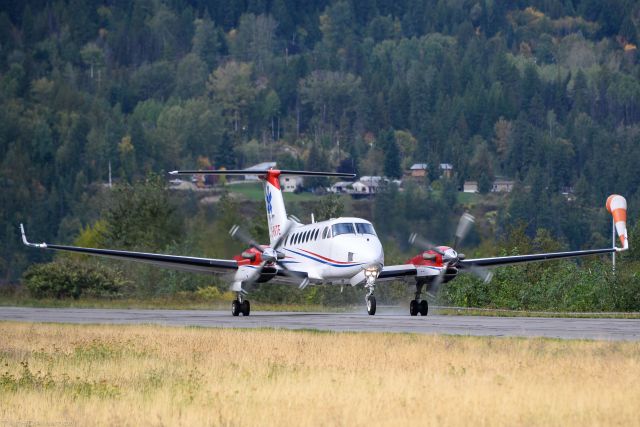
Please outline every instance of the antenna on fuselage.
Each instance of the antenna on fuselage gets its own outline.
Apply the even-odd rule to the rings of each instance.
[[[314,224],[315,222],[315,220],[314,213],[311,213],[311,223]]]

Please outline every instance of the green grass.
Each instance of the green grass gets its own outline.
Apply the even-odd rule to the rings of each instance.
[[[477,193],[472,193],[458,192],[457,198],[458,204],[468,205],[471,204],[475,204],[482,200],[483,196]]]
[[[0,296],[0,306],[15,306],[49,308],[90,308],[113,309],[144,309],[209,310],[230,310],[231,301],[218,300],[214,301],[209,301],[195,297],[185,296],[158,297],[148,298],[97,299],[92,298],[68,299],[39,299],[23,296]],[[350,306],[324,306],[316,304],[275,304],[252,301],[252,309],[263,311],[314,312],[340,312],[349,311],[355,308]]]

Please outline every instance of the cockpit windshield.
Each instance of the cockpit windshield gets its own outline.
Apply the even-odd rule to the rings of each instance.
[[[356,223],[355,225],[358,233],[361,234],[370,234],[375,236],[376,234],[372,225],[367,223]]]
[[[340,223],[332,225],[332,231],[333,237],[343,234],[355,234],[355,229],[353,224],[351,223]]]

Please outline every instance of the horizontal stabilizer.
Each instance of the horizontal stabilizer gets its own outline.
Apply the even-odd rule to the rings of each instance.
[[[306,171],[283,170],[271,169],[265,169],[263,170],[175,170],[168,173],[171,175],[190,175],[194,174],[213,175],[265,175],[268,173],[272,173],[276,175],[315,176],[332,177],[351,178],[355,178],[356,175],[351,173],[326,172]]]

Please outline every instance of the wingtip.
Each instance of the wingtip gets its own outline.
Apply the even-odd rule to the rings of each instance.
[[[168,174],[171,175],[178,175],[179,171],[177,170],[172,170],[174,171],[169,171]]]
[[[26,238],[25,230],[23,224],[24,223],[20,223],[20,228],[22,240],[25,245],[28,245],[28,242]]]
[[[28,242],[23,224],[21,222],[20,224],[20,228],[22,240],[24,245],[31,247],[40,248],[47,248],[47,244],[45,243],[35,244]]]

